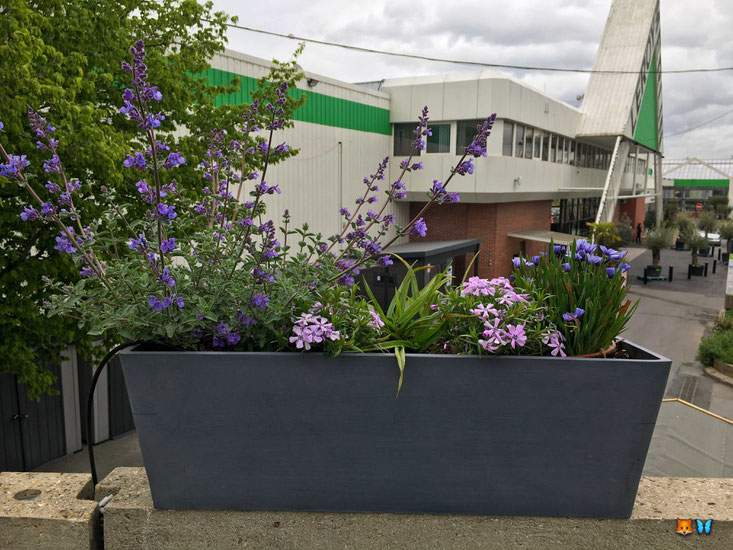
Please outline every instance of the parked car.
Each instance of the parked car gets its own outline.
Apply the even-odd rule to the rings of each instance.
[[[712,232],[707,234],[707,236],[708,240],[711,245],[720,246],[721,244],[721,237],[719,233],[712,233]],[[701,236],[705,236],[705,235],[704,231],[700,230],[698,230],[698,232]]]

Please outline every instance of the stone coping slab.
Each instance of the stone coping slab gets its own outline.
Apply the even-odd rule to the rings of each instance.
[[[424,550],[455,549],[595,549],[665,549],[686,548],[733,549],[733,479],[642,477],[632,517],[627,520],[574,518],[506,517],[438,515],[238,511],[180,511],[154,509],[144,468],[117,468],[98,485],[96,498],[114,495],[105,507],[105,550],[168,549],[183,550],[201,548],[234,549],[240,548],[309,550],[352,549],[376,550],[407,548]],[[681,536],[675,533],[677,519],[713,519],[712,534]]]
[[[77,550],[95,548],[94,531],[97,527],[98,505],[92,498],[91,476],[87,474],[24,472],[0,472],[0,548],[16,550],[67,550]]]

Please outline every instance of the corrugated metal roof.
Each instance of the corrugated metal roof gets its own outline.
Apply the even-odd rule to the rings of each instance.
[[[728,159],[706,160],[695,158],[689,158],[687,159],[663,159],[662,166],[663,177],[669,179],[703,180],[724,179],[730,179],[733,174],[733,159]]]
[[[578,131],[578,135],[622,135],[626,133],[638,80],[655,11],[657,0],[614,0],[609,15],[593,68],[597,71],[632,71],[632,74],[613,74],[595,73],[591,74],[581,110],[583,114]]]

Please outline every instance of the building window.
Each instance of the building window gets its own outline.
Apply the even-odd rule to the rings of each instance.
[[[532,159],[533,141],[533,137],[534,133],[532,128],[526,128],[525,133],[524,159]]]
[[[557,148],[559,137],[560,136],[552,135],[550,137],[551,140],[549,161],[555,163],[557,158]]]
[[[542,161],[548,161],[550,152],[550,134],[544,134],[542,138]]]
[[[435,124],[430,127],[432,135],[427,136],[427,153],[446,153],[450,152],[450,124]]]
[[[513,132],[514,124],[510,122],[505,120],[503,124],[504,124],[503,136],[502,153],[505,156],[513,156]]]
[[[524,126],[518,124],[516,125],[515,142],[515,156],[521,158],[523,157],[524,153],[524,130],[525,130]]]
[[[470,120],[458,121],[457,128],[456,155],[463,155],[466,147],[467,147],[472,143],[473,139],[477,132],[477,126],[484,121],[480,120]],[[503,123],[506,129],[507,124],[512,125],[506,121]]]
[[[416,124],[411,123],[403,123],[399,124],[394,124],[394,156],[408,156],[416,152],[413,150],[412,143],[416,137],[413,133]]]
[[[541,155],[541,146],[543,134],[539,130],[535,130],[534,135],[534,143],[533,158],[539,159]]]
[[[569,147],[569,164],[574,166],[577,164],[576,161],[576,152],[577,142],[570,140]]]

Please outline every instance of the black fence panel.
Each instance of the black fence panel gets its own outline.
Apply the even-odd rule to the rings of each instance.
[[[16,377],[12,375],[0,375],[0,406],[3,416],[0,422],[0,447],[4,449],[4,453],[0,453],[0,470],[17,471],[29,471],[45,463],[64,455],[66,450],[63,399],[60,394],[60,368],[57,364],[47,368],[58,378],[52,387],[59,392],[57,395],[42,395],[38,402],[27,397],[25,386],[17,383]]]
[[[21,429],[21,421],[18,404],[16,376],[9,374],[0,374],[0,471],[24,471]]]

